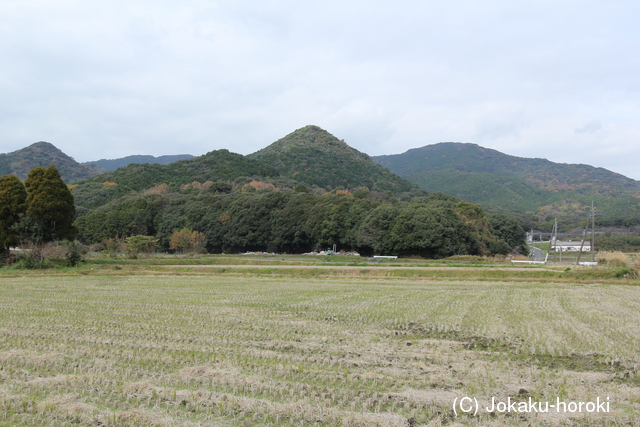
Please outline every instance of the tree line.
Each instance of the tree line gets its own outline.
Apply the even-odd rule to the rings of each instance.
[[[387,194],[360,189],[356,191],[336,190],[322,194],[312,194],[303,185],[291,190],[279,191],[271,186],[246,185],[232,193],[229,186],[215,185],[223,191],[211,192],[211,188],[195,193],[157,191],[145,194],[136,193],[121,197],[82,215],[75,222],[79,239],[87,243],[102,243],[117,236],[121,238],[138,235],[155,236],[160,248],[166,251],[175,249],[175,232],[182,230],[200,233],[204,238],[204,246],[209,253],[235,253],[247,251],[261,251],[285,253],[303,253],[335,246],[343,250],[356,251],[363,255],[381,254],[414,255],[430,258],[439,258],[462,254],[477,255],[506,254],[525,245],[525,232],[517,221],[505,215],[498,214],[488,215],[479,206],[442,194],[433,194],[404,201]]]
[[[180,252],[206,249],[208,253],[235,253],[249,251],[260,251],[286,253],[303,253],[330,248],[336,245],[340,250],[356,251],[363,255],[394,255],[439,258],[455,255],[480,255],[505,254],[525,247],[525,233],[518,221],[504,214],[486,214],[480,206],[439,193],[402,200],[388,193],[371,191],[363,186],[353,191],[340,189],[320,194],[313,193],[303,186],[281,191],[272,185],[255,181],[236,187],[220,182],[200,187],[193,185],[181,191],[168,191],[165,186],[158,186],[158,191],[133,192],[94,209],[80,208],[77,219],[73,194],[62,180],[55,166],[33,168],[24,183],[11,174],[0,177],[0,245],[5,255],[12,246],[28,244],[37,249],[48,242],[77,239],[86,244],[103,244],[115,238],[125,239],[140,236],[152,236],[154,247],[164,251]]]

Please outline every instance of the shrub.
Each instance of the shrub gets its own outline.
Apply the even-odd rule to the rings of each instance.
[[[44,269],[64,266],[69,267],[75,267],[83,260],[83,256],[88,252],[85,246],[76,241],[66,241],[59,244],[37,245],[23,245],[23,251],[11,257],[7,261],[7,265],[12,265],[13,268],[22,269]]]
[[[125,251],[129,258],[136,259],[140,253],[141,254],[152,255],[157,250],[158,240],[152,236],[139,235],[126,238],[124,243],[125,247]]]
[[[124,239],[116,237],[114,238],[109,238],[104,241],[105,250],[110,257],[116,257],[119,253],[123,253],[125,249],[124,248]]]
[[[13,268],[22,269],[45,269],[53,267],[51,261],[45,258],[37,251],[26,251],[21,254],[17,257],[17,261],[12,265]]]
[[[69,267],[76,267],[83,259],[83,254],[86,253],[86,248],[77,241],[73,241],[66,244],[65,264]]]

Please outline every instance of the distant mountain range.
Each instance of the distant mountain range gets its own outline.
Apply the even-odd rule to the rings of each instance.
[[[165,155],[156,157],[149,155],[134,155],[116,159],[102,159],[97,161],[85,162],[83,164],[94,169],[103,172],[110,172],[133,163],[140,164],[159,164],[166,165],[181,160],[185,160],[193,158],[195,156],[188,154],[183,154],[179,155]]]
[[[85,163],[79,163],[50,143],[41,141],[19,150],[10,153],[0,154],[0,175],[13,174],[24,180],[31,169],[40,166],[47,167],[52,164],[56,166],[65,182],[72,183],[88,179],[133,163],[148,164],[169,164],[179,160],[194,158],[189,154],[177,155],[168,155],[156,157],[149,155],[135,155],[117,159],[109,160],[104,159]]]
[[[87,204],[94,207],[117,195],[132,191],[143,191],[163,183],[176,187],[198,182],[268,181],[291,188],[298,185],[324,189],[354,189],[366,187],[370,190],[387,191],[396,194],[417,191],[418,187],[429,192],[441,192],[481,205],[489,209],[537,213],[541,218],[556,215],[578,217],[584,215],[585,209],[593,200],[609,215],[626,216],[640,216],[640,182],[607,170],[587,165],[554,163],[545,159],[519,158],[473,144],[453,143],[439,143],[410,150],[402,154],[371,157],[351,147],[328,132],[316,126],[307,126],[293,132],[261,150],[246,156],[218,149],[202,156],[130,156],[120,159],[102,160],[80,164],[49,143],[40,142],[12,153],[0,154],[0,174],[14,173],[23,180],[33,167],[56,164],[66,182],[86,181],[87,185],[110,183],[112,195]],[[79,195],[84,184],[80,184]]]
[[[50,143],[41,141],[19,150],[5,154],[0,154],[0,175],[11,174],[15,175],[23,181],[32,169],[39,166],[47,167],[54,164],[66,182],[75,182],[93,177],[101,173],[87,166],[80,164]]]
[[[439,143],[409,150],[402,154],[372,157],[373,161],[385,167],[430,192],[442,192],[476,203],[505,210],[538,211],[543,208],[550,214],[569,215],[580,214],[592,200],[621,214],[637,212],[640,195],[640,182],[602,168],[587,165],[555,163],[545,159],[524,158],[507,155],[498,151],[467,143]]]
[[[584,194],[597,192],[613,196],[635,194],[640,195],[640,182],[634,180],[608,170],[587,165],[555,163],[545,159],[535,158],[524,158],[507,155],[495,150],[484,148],[476,144],[447,142],[435,144],[409,150],[402,154],[372,157],[375,162],[384,166],[401,176],[408,177],[413,182],[423,181],[420,177],[426,173],[438,171],[452,171],[463,174],[489,174],[498,177],[518,178],[535,187],[555,192],[569,190]]]

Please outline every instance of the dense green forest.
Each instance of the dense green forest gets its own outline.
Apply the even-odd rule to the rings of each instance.
[[[384,166],[401,176],[408,177],[422,172],[450,170],[462,173],[476,173],[507,177],[516,177],[526,181],[535,187],[555,192],[565,190],[586,195],[598,194],[611,197],[627,197],[640,193],[640,182],[605,169],[582,164],[555,163],[542,158],[523,158],[512,156],[490,149],[467,143],[440,143],[410,150],[402,154],[372,157],[375,162]]]
[[[583,216],[593,201],[607,217],[619,219],[640,218],[640,182],[607,170],[587,165],[555,163],[545,159],[534,159],[511,156],[473,144],[453,143],[440,143],[410,150],[402,154],[375,157],[371,159],[430,192],[442,192],[459,197],[474,203],[479,203],[489,211],[529,212],[535,214],[542,223],[559,218],[575,224],[576,219]]]
[[[164,165],[147,163],[131,164],[71,186],[77,213],[76,224],[79,239],[86,243],[102,244],[115,238],[122,239],[140,235],[156,237],[162,250],[171,250],[171,235],[181,230],[204,235],[208,252],[260,251],[298,253],[337,246],[341,249],[357,251],[364,255],[377,254],[415,255],[436,258],[459,254],[504,254],[524,247],[524,229],[549,231],[557,218],[562,232],[584,228],[590,203],[595,202],[598,208],[597,226],[624,229],[640,224],[637,182],[605,170],[584,165],[557,165],[543,159],[521,159],[470,144],[442,143],[375,160],[408,175],[412,184],[317,126],[305,126],[255,153],[245,156],[224,150],[215,150],[201,156]],[[46,160],[47,156],[60,158],[59,150],[47,143],[38,143],[17,153],[32,153],[24,163]],[[602,240],[604,245],[632,247],[638,242],[609,236]],[[9,156],[0,158],[0,168],[7,169]]]
[[[301,253],[330,248],[335,244],[342,250],[355,250],[364,255],[380,254],[415,255],[431,258],[438,258],[459,254],[486,255],[496,253],[505,254],[524,245],[524,231],[517,221],[505,216],[486,215],[480,207],[443,194],[436,194],[415,198],[407,202],[388,195],[362,189],[357,195],[345,190],[339,190],[319,195],[308,192],[304,189],[281,191],[269,189],[256,190],[250,185],[234,192],[211,192],[205,188],[194,194],[187,191],[128,195],[113,201],[77,219],[76,224],[80,239],[88,243],[101,243],[116,236],[149,235],[157,237],[162,248],[168,250],[170,237],[175,231],[186,228],[205,233],[207,250],[213,253],[255,251]]]
[[[103,205],[111,200],[133,192],[140,192],[144,191],[153,192],[175,191],[192,184],[196,186],[203,185],[213,191],[219,191],[219,187],[209,188],[213,182],[232,181],[244,176],[246,182],[252,181],[250,177],[276,178],[280,175],[276,169],[262,162],[223,149],[210,152],[202,156],[165,165],[157,164],[131,164],[127,166],[86,181],[74,188],[74,194],[77,204],[86,209],[92,209]]]
[[[555,219],[561,219],[562,223],[572,227],[577,226],[586,216],[592,201],[603,215],[607,216],[601,220],[608,222],[623,222],[635,219],[640,221],[640,199],[632,196],[624,197],[612,197],[594,193],[586,195],[567,190],[553,191],[537,187],[519,178],[512,178],[485,173],[461,173],[450,170],[421,172],[411,176],[411,180],[422,188],[427,187],[436,192],[443,192],[474,203],[480,203],[488,212],[501,211],[513,213],[526,212],[533,213],[540,224],[552,224]]]
[[[362,186],[375,190],[387,190],[396,193],[409,191],[416,186],[385,168],[375,164],[367,154],[358,151],[347,145],[343,140],[339,140],[328,132],[316,126],[307,126],[292,133],[261,150],[248,156],[253,159],[258,159],[276,168],[282,176],[313,186],[334,188],[338,187],[351,188]]]
[[[505,216],[487,216],[479,206],[442,194],[430,195],[386,169],[373,163],[370,158],[316,126],[307,126],[292,133],[262,150],[247,157],[224,150],[212,151],[206,155],[165,165],[151,164],[132,164],[79,184],[73,191],[78,209],[77,229],[79,238],[87,243],[103,243],[109,239],[142,235],[155,236],[164,250],[169,250],[171,236],[178,230],[193,230],[204,234],[208,252],[230,252],[257,251],[302,253],[336,246],[343,250],[355,250],[364,255],[379,254],[417,255],[434,259],[459,254],[483,255],[508,253],[524,246],[524,231],[517,221]]]

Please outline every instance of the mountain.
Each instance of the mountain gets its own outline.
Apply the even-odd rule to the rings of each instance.
[[[214,182],[231,181],[241,177],[255,178],[278,177],[278,171],[258,160],[251,159],[236,153],[232,153],[225,149],[210,152],[204,155],[185,160],[181,160],[167,165],[155,164],[132,164],[114,171],[103,174],[79,184],[73,191],[76,202],[81,207],[94,208],[133,191],[140,192],[161,186],[173,189],[196,182],[203,184],[208,181]]]
[[[567,202],[571,200],[586,204],[595,199],[609,206],[611,210],[622,211],[630,207],[636,210],[640,193],[640,182],[602,168],[579,164],[567,164],[555,163],[545,159],[515,157],[474,144],[449,142],[430,145],[410,150],[402,154],[372,157],[373,161],[387,168],[428,191],[442,192],[490,207],[512,210],[535,211],[544,208],[553,214],[566,212],[557,212],[558,206],[563,204],[566,211]],[[574,213],[583,214],[583,207],[577,207]]]
[[[6,154],[0,154],[0,175],[9,174],[14,174],[23,181],[32,169],[39,166],[46,167],[51,165],[55,165],[64,181],[70,183],[90,178],[99,175],[99,172],[87,166],[77,162],[50,143],[41,141],[33,144],[25,148]]]
[[[259,160],[277,169],[283,177],[296,180],[312,186],[324,187],[329,186],[333,188],[342,187],[346,188],[367,187],[373,190],[391,191],[395,193],[407,191],[414,187],[411,183],[372,161],[371,157],[351,147],[328,132],[317,126],[310,125],[297,130],[261,150],[249,155],[249,158]]]
[[[147,189],[159,184],[176,185],[190,184],[195,181],[202,183],[208,181],[224,181],[233,180],[241,176],[254,177],[278,177],[278,171],[258,160],[250,159],[239,154],[230,152],[225,149],[212,151],[201,156],[164,165],[158,164],[131,164],[125,167],[101,175],[88,182],[110,182],[124,186],[130,190],[138,191]]]
[[[373,162],[369,156],[354,149],[317,126],[307,126],[290,134],[259,151],[248,156],[232,153],[227,150],[216,150],[201,156],[164,165],[156,164],[132,164],[104,174],[79,184],[73,191],[77,204],[83,208],[94,209],[122,196],[135,192],[173,191],[188,186],[200,189],[209,180],[212,184],[207,191],[217,191],[224,188],[241,187],[250,182],[254,182],[255,188],[294,188],[301,184],[311,187],[355,189],[362,186],[374,190],[400,193],[418,189],[415,185]]]
[[[181,160],[185,160],[193,158],[194,156],[187,154],[183,154],[179,155],[166,155],[157,157],[149,155],[133,155],[116,159],[103,159],[96,161],[82,163],[87,166],[103,172],[109,172],[114,171],[119,168],[127,166],[134,163],[141,164],[159,164],[166,165]]]

